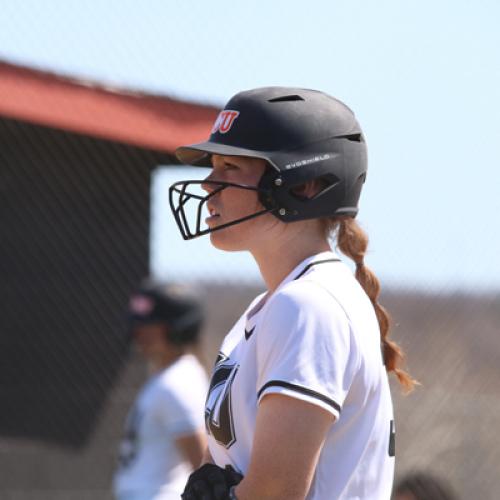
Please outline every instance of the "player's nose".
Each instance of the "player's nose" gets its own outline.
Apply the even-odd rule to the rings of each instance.
[[[215,181],[213,174],[213,170],[204,180],[201,185],[202,189],[208,193],[209,194],[219,187],[216,183],[216,179]]]

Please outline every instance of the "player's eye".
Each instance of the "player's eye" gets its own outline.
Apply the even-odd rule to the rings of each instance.
[[[233,170],[238,169],[238,166],[234,164],[225,162],[227,163],[224,164],[224,171]]]

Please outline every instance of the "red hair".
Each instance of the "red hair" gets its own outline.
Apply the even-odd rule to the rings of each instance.
[[[378,279],[375,275],[364,263],[364,258],[368,245],[368,237],[358,224],[355,219],[343,216],[327,219],[325,228],[328,235],[335,232],[337,237],[337,245],[340,251],[354,261],[356,267],[355,276],[369,298],[374,308],[379,325],[380,330],[384,363],[388,372],[394,372],[406,393],[410,392],[418,382],[401,368],[404,358],[404,354],[402,350],[394,341],[389,339],[390,325],[391,321],[388,313],[378,301],[380,290],[380,284]]]

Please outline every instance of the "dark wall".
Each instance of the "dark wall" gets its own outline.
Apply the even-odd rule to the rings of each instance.
[[[129,293],[148,272],[148,263],[150,171],[158,164],[173,161],[165,155],[125,145],[5,119],[0,119],[0,388],[1,394],[0,437],[43,440],[65,446],[79,447],[85,443],[94,426],[102,406],[123,362],[126,351],[124,315]]]

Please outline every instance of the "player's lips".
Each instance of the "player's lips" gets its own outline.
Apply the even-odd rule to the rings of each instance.
[[[220,215],[216,210],[214,207],[210,206],[207,203],[207,207],[209,212],[209,218],[208,216],[205,220],[206,225],[215,224],[215,222],[220,216]]]

